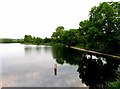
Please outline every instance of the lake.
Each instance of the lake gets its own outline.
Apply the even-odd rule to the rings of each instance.
[[[102,57],[97,55],[87,54],[89,53],[79,51],[65,47],[60,45],[54,46],[50,46],[38,45],[40,46],[32,45],[27,45],[21,44],[15,43],[17,44],[0,44],[0,60],[2,64],[0,64],[2,71],[0,71],[2,77],[0,79],[3,79],[0,83],[3,87],[84,87],[89,86],[91,87],[96,86],[100,86],[104,85],[110,81],[114,81],[117,77],[120,68],[119,67],[120,62],[111,58]],[[55,73],[55,71],[56,72],[56,76]],[[55,70],[56,67],[56,71]]]

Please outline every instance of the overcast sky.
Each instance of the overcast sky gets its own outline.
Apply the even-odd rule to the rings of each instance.
[[[84,20],[88,19],[88,16],[89,12],[93,6],[98,6],[100,2],[107,1],[112,1],[110,0],[0,0],[0,38],[23,38],[25,34],[29,34],[33,36],[44,38],[45,37],[50,37],[55,30],[57,26],[63,26],[66,28],[64,29],[78,28],[79,26],[79,22]],[[120,1],[118,0],[112,0],[115,1]]]

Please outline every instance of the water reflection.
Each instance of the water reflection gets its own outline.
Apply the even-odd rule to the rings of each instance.
[[[51,46],[43,46],[44,52],[49,53],[47,52],[51,52]]]
[[[88,87],[89,85],[91,89],[101,88],[106,87],[107,83],[109,83],[111,81],[115,81],[117,77],[118,73],[117,68],[118,70],[119,63],[118,61],[110,58],[105,58],[105,59],[101,57],[98,57],[98,59],[93,59],[92,56],[92,54],[90,58],[87,58],[86,55],[83,55],[82,59],[80,60],[79,67],[77,71],[78,71],[80,75],[78,76],[82,79],[82,83],[83,81]]]
[[[55,60],[56,58],[56,62],[60,64],[69,63],[67,64],[74,65],[78,65],[79,59],[81,58],[80,54],[81,55],[86,52],[79,52],[79,51],[67,48],[65,46],[57,45],[52,47],[52,53]]]
[[[34,47],[36,48],[36,52],[39,53],[41,53],[39,52],[43,49],[42,48],[41,46],[36,46],[38,47]]]
[[[79,78],[83,80],[81,81],[86,84],[86,85],[90,87],[90,89],[94,89],[105,88],[109,82],[114,81],[117,79],[117,76],[119,72],[118,73],[118,69],[120,62],[120,61],[116,60],[111,58],[98,56],[99,55],[93,56],[92,54],[88,54],[84,52],[80,52],[76,50],[64,47],[65,46],[55,46],[52,48],[53,52],[53,57],[56,59],[57,63],[62,64],[67,63],[71,65],[77,65],[78,67],[77,71],[79,74]]]
[[[34,52],[39,53],[41,52],[42,48],[42,46],[34,46],[36,47],[32,46],[25,46],[24,48],[25,54],[29,55],[30,54]]]
[[[30,54],[32,49],[30,46],[25,46],[24,49],[26,54]]]
[[[112,81],[116,79],[117,73],[117,68],[119,64],[119,62],[107,57],[93,56],[92,54],[88,54],[84,52],[79,52],[79,51],[67,48],[64,46],[55,46],[51,48],[52,47],[46,46],[38,46],[28,45],[14,44],[10,44],[6,49],[6,44],[5,47],[2,53],[2,79],[2,86],[17,87],[65,87],[85,87],[83,83],[84,83],[92,89],[105,86],[110,81]],[[1,49],[4,48],[2,44]],[[56,68],[56,72],[55,73],[54,68]],[[53,75],[58,75],[56,76]],[[82,83],[81,81],[82,78]]]
[[[79,79],[77,75],[79,74],[76,72],[77,66],[72,66],[68,64],[61,65],[57,64],[57,68],[56,74],[54,71],[54,65],[56,62],[52,59],[54,59],[52,56],[52,51],[51,47],[39,46],[36,48],[37,46],[30,45],[26,45],[12,44],[13,45],[8,45],[8,49],[3,49],[5,50],[4,55],[4,57],[2,54],[3,59],[2,64],[2,70],[3,68],[2,75],[2,86],[5,87],[85,87],[85,86]],[[6,52],[9,53],[11,54],[9,55],[7,55]],[[53,76],[55,75],[53,74],[54,72],[57,76]],[[14,51],[10,52],[12,51],[10,50],[16,50]],[[40,52],[39,54],[36,52]],[[39,50],[36,50],[37,48]],[[27,57],[26,55],[27,53]],[[2,46],[1,47],[2,49]],[[12,49],[11,47],[12,46]]]

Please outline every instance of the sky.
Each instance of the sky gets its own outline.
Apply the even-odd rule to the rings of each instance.
[[[58,26],[64,26],[65,30],[77,28],[79,27],[79,22],[84,20],[88,19],[89,12],[93,6],[98,6],[100,2],[112,1],[110,0],[0,0],[0,38],[15,38],[17,39],[24,38],[24,35],[31,35],[37,37],[45,38],[46,37],[51,37],[52,34]],[[111,0],[114,1],[120,1],[120,0]]]

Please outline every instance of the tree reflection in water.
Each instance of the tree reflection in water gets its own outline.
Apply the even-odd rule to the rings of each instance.
[[[117,78],[118,72],[119,74],[118,69],[118,67],[120,63],[120,61],[116,60],[111,58],[105,57],[96,56],[96,57],[91,54],[90,54],[83,52],[68,48],[67,48],[64,46],[58,45],[60,46],[56,46],[52,47],[53,56],[56,60],[56,62],[60,64],[69,63],[71,65],[77,65],[78,67],[77,73],[78,71],[79,73],[79,78],[83,80],[81,81],[86,84],[86,85],[90,87],[90,89],[99,89],[103,88],[102,89],[106,87],[108,83],[116,80]]]
[[[82,79],[82,83],[83,81],[88,87],[89,85],[91,89],[102,88],[106,87],[109,82],[111,81],[115,81],[117,77],[118,73],[117,68],[118,70],[119,62],[115,60],[113,60],[110,58],[97,57],[97,59],[92,58],[92,54],[90,58],[87,58],[86,54],[85,56],[84,54],[81,60],[80,59],[80,63],[79,65],[78,63],[79,67],[77,71],[81,74],[78,76]]]

